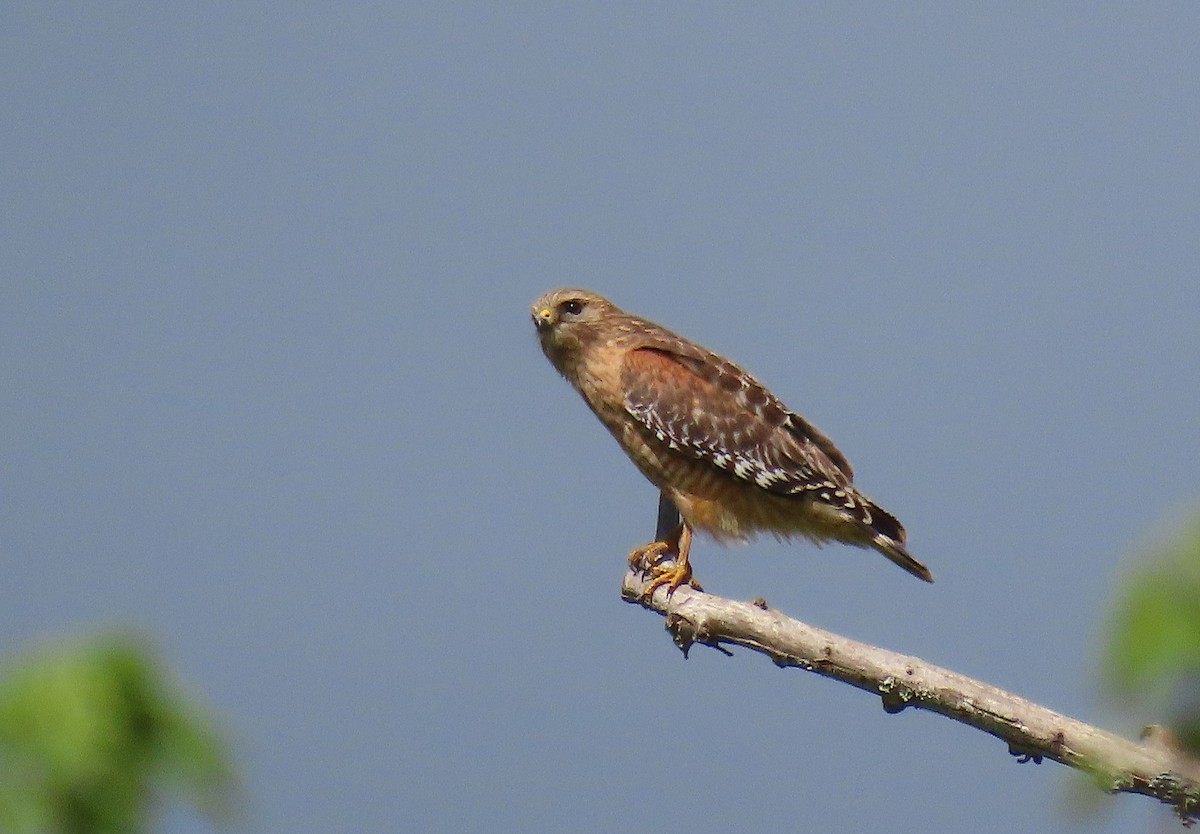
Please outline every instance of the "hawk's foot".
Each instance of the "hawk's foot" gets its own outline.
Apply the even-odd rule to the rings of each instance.
[[[685,524],[681,523],[662,540],[653,542],[635,549],[629,555],[630,570],[640,570],[644,576],[648,572],[653,579],[642,594],[643,598],[649,598],[657,588],[666,585],[668,589],[668,597],[685,582],[698,591],[702,587],[693,579],[689,559],[692,530]],[[662,563],[669,559],[669,564]]]
[[[631,551],[628,558],[630,569],[640,571],[643,575],[653,570],[664,557],[677,555],[677,546],[670,542],[664,541],[656,541],[636,548]]]
[[[652,565],[649,570],[653,578],[641,595],[648,600],[657,588],[666,585],[668,599],[676,589],[685,584],[696,590],[703,590],[700,585],[693,577],[691,567],[687,560],[678,560],[666,565]]]

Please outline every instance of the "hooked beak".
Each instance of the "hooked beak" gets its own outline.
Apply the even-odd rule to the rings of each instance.
[[[547,308],[532,311],[532,315],[533,321],[539,332],[549,329],[553,323],[553,313],[551,309]]]

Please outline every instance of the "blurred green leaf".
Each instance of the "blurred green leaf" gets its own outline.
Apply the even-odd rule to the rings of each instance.
[[[1150,691],[1185,675],[1200,672],[1200,522],[1147,556],[1138,571],[1131,574],[1118,594],[1108,648],[1108,667],[1115,685],[1131,694]]]
[[[1197,720],[1193,693],[1200,678],[1200,519],[1160,546],[1149,550],[1125,580],[1116,597],[1106,651],[1106,672],[1111,689],[1126,701],[1153,702],[1161,712],[1175,713],[1169,725],[1184,744],[1196,738]]]
[[[1119,685],[1132,690],[1152,689],[1159,684],[1166,683],[1188,671],[1200,670],[1200,605],[1188,595],[1200,593],[1200,589],[1186,591],[1168,575],[1143,576],[1127,590],[1123,609],[1114,632],[1111,652],[1112,664]]]
[[[0,678],[0,830],[15,832],[141,832],[147,829],[160,796],[169,790],[182,795],[216,821],[226,818],[236,786],[229,755],[210,722],[139,641],[124,637],[108,637],[83,643],[48,648],[11,663]]]

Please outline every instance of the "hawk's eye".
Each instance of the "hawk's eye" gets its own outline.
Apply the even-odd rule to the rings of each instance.
[[[560,310],[567,315],[577,316],[582,312],[584,305],[583,301],[576,299],[572,299],[562,302],[559,306]]]

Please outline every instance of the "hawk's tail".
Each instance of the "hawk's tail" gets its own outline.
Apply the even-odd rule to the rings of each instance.
[[[912,556],[905,547],[906,533],[900,522],[893,516],[873,503],[860,496],[867,505],[870,515],[869,527],[871,535],[870,545],[906,571],[924,581],[933,583],[933,575],[927,567]]]

